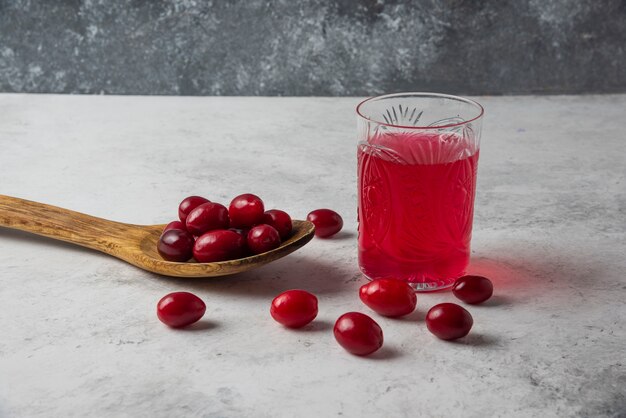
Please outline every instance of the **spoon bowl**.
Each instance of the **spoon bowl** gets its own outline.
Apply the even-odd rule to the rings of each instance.
[[[292,233],[290,237],[281,243],[280,247],[264,253],[240,259],[209,263],[185,262],[172,262],[164,260],[157,252],[157,243],[162,232],[166,225],[136,225],[117,222],[103,219],[65,209],[13,197],[0,195],[0,227],[6,227],[25,231],[55,239],[69,242],[114,256],[142,269],[162,275],[178,277],[216,277],[239,273],[256,268],[285,256],[302,247],[313,238],[315,229],[313,223],[306,221],[294,220]]]

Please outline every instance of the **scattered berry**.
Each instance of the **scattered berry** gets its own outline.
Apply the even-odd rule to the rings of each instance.
[[[459,299],[468,304],[479,304],[489,299],[493,293],[493,284],[488,278],[480,276],[467,275],[457,279],[452,290],[453,294]]]
[[[349,312],[339,317],[334,326],[334,336],[339,344],[350,353],[361,356],[366,356],[378,350],[383,344],[383,332],[379,325],[371,318],[364,314],[356,312]]]
[[[412,287],[403,281],[394,279],[376,279],[362,286],[359,291],[359,295],[362,302],[380,315],[391,317],[398,317],[406,315],[414,311],[416,306],[417,300],[416,294]]]
[[[343,220],[339,214],[329,209],[318,209],[309,213],[306,219],[315,225],[315,236],[322,238],[327,238],[339,232],[343,226]]]
[[[453,303],[441,303],[431,308],[428,312],[426,318],[426,324],[429,331],[439,338],[445,340],[454,340],[466,336],[469,332],[473,324],[473,319],[470,313],[462,307]]]
[[[206,310],[206,306],[204,302],[194,294],[187,292],[174,292],[163,297],[157,304],[157,315],[160,321],[169,326],[175,328],[185,327],[199,320],[204,314]]]
[[[312,294],[303,290],[289,290],[282,293],[273,299],[270,310],[271,316],[278,322],[287,327],[294,328],[299,328],[311,322],[318,315],[318,299]]]

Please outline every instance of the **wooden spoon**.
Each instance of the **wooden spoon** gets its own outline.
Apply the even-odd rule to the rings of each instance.
[[[311,222],[294,220],[292,236],[275,249],[265,253],[240,259],[215,263],[179,262],[170,262],[161,258],[156,249],[157,242],[165,225],[133,225],[103,219],[53,206],[7,196],[0,195],[0,226],[21,230],[63,241],[69,242],[114,256],[147,271],[169,276],[182,277],[211,277],[229,275],[253,269],[285,256],[300,248],[310,241],[314,234],[314,226]]]

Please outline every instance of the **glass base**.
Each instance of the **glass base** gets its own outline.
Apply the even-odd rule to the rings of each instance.
[[[444,290],[449,289],[455,284],[456,278],[449,279],[444,279],[436,281],[428,282],[406,282],[417,292],[431,292],[440,291]]]
[[[460,277],[465,273],[461,273],[457,277],[442,279],[436,279],[425,281],[422,278],[422,281],[416,281],[414,278],[404,279],[416,292],[434,292],[449,289],[453,286],[459,276]],[[370,281],[375,279],[367,275],[361,268],[361,271],[366,279]]]

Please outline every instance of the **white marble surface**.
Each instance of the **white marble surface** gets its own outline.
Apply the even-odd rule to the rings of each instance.
[[[300,219],[317,207],[332,207],[344,215],[346,230],[333,240],[316,240],[287,258],[250,273],[219,279],[194,280],[172,279],[149,274],[106,255],[0,228],[0,417],[64,416],[166,417],[179,416],[242,417],[414,417],[449,416],[487,417],[626,416],[626,261],[626,132],[623,125],[626,95],[566,97],[482,97],[487,112],[481,155],[471,271],[492,276],[497,291],[491,303],[470,309],[476,324],[470,336],[456,343],[441,342],[428,333],[423,322],[424,312],[437,302],[455,300],[450,293],[419,295],[418,312],[401,321],[374,317],[385,330],[385,348],[370,358],[353,357],[336,345],[331,326],[339,315],[352,309],[370,313],[358,300],[357,289],[363,283],[356,264],[355,125],[354,98],[232,98],[84,97],[0,95],[0,192],[130,223],[164,223],[175,217],[178,200],[192,193],[225,202],[238,193],[255,192],[270,206],[283,208]],[[271,320],[268,311],[271,297],[288,288],[303,288],[318,294],[321,311],[315,323],[300,331],[286,331]],[[208,312],[200,325],[185,331],[169,330],[155,318],[155,304],[162,295],[174,290],[190,290],[206,300]]]

